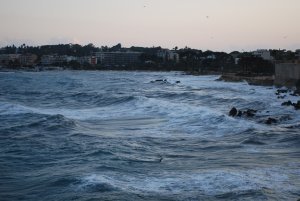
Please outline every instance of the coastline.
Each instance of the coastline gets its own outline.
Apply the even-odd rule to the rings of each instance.
[[[212,75],[216,75],[221,76],[216,80],[218,81],[231,82],[242,82],[246,81],[249,85],[268,86],[270,86],[283,87],[281,86],[277,86],[275,82],[275,76],[273,75],[249,75],[251,76],[236,74],[238,73],[224,73],[216,71],[209,71],[201,72],[193,71],[195,72],[187,71],[177,71],[184,74],[189,75],[199,76]],[[91,69],[87,70],[83,69],[78,69],[66,68],[57,66],[41,67],[31,68],[23,67],[16,69],[6,68],[2,66],[0,69],[0,72],[33,72],[54,71],[66,71],[71,70],[80,71],[130,71],[135,72],[133,71],[150,72],[171,72],[167,70],[163,70],[159,71],[157,70],[143,69],[137,69],[139,68],[133,69]],[[287,86],[283,86],[289,88],[293,88],[294,87]]]
[[[252,85],[269,86],[274,86],[274,82],[275,78],[274,75],[270,76],[263,75],[255,76],[250,76],[238,75],[234,73],[225,73],[227,74],[222,74],[218,80],[228,82],[241,82],[245,81],[249,84]]]

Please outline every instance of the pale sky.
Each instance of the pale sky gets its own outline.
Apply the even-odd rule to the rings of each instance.
[[[239,50],[252,50],[260,48],[289,49],[293,50],[300,49],[300,0],[0,0],[0,46],[25,43],[29,45],[36,45],[66,43],[74,43],[85,44],[92,43],[98,46],[106,45],[111,46],[121,42],[124,47],[137,46],[159,46],[170,48],[177,46],[181,48],[186,46],[203,50],[226,51]]]

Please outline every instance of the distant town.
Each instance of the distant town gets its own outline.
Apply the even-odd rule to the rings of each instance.
[[[222,74],[226,74],[223,79],[237,79],[238,74],[243,80],[245,77],[266,76],[272,77],[270,82],[285,85],[296,85],[300,78],[300,49],[295,51],[276,49],[262,49],[249,52],[242,52],[234,51],[230,53],[209,51],[204,51],[187,47],[180,49],[177,46],[172,49],[167,49],[160,47],[134,47],[126,48],[119,44],[112,47],[103,46],[101,47],[95,47],[92,43],[84,46],[76,44],[67,44],[36,46],[28,46],[24,44],[18,47],[13,45],[4,47],[0,49],[0,69],[5,70],[15,70],[19,69],[35,71],[48,70],[61,70],[65,69],[80,70],[141,70],[164,71],[180,71],[189,72],[195,74],[211,74],[215,73]],[[230,76],[234,73],[234,77]]]

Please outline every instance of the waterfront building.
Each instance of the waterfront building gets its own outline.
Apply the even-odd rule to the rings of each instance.
[[[209,55],[205,58],[208,59],[215,60],[216,58],[217,57],[213,54]]]
[[[59,55],[56,54],[52,55],[43,55],[41,58],[41,64],[45,66],[53,65],[54,64],[60,64],[65,63],[76,60],[77,58],[73,56],[63,55]]]
[[[234,59],[235,65],[238,65],[240,60],[240,58],[236,58]]]
[[[0,64],[4,65],[8,65],[10,62],[15,62],[19,61],[21,55],[19,54],[0,54]]]
[[[82,65],[85,64],[89,64],[95,66],[93,65],[97,65],[98,62],[96,61],[98,61],[96,57],[97,56],[84,56],[82,57],[78,57],[77,56],[76,61]]]
[[[140,63],[140,57],[142,53],[138,52],[97,52],[95,53],[94,54],[96,59],[99,64],[106,66],[126,66],[135,65]]]
[[[161,49],[163,50],[159,50],[157,53],[157,57],[162,58],[164,62],[172,61],[178,63],[179,61],[179,54],[175,52],[168,49]]]
[[[19,58],[20,64],[23,66],[33,66],[36,62],[38,57],[36,56],[38,55],[32,54],[23,54],[25,55],[20,55]]]
[[[91,56],[89,59],[89,64],[93,65],[93,66],[97,65],[98,61],[96,56]]]
[[[258,50],[257,50],[253,52],[252,53],[253,56],[259,57],[265,60],[272,61],[275,59],[271,56],[271,52],[265,49],[260,49]]]

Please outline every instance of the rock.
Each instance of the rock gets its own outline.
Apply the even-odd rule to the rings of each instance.
[[[290,101],[291,100],[287,101],[281,104],[283,106],[292,106],[294,104]]]
[[[168,83],[167,79],[158,79],[154,81],[151,81],[151,83]]]
[[[229,115],[230,116],[235,117],[236,116],[238,112],[236,108],[234,107],[230,110]]]
[[[274,123],[277,123],[278,121],[279,120],[269,117],[271,118],[269,118],[264,122],[269,125],[270,125]]]
[[[279,121],[283,121],[292,120],[291,116],[289,115],[284,115],[280,117],[279,120]]]
[[[286,89],[278,89],[277,92],[277,93],[281,94],[279,93],[288,93],[288,90]]]
[[[283,99],[287,96],[285,95],[281,96],[276,97],[279,99]]]
[[[295,96],[295,97],[300,95],[296,92],[294,92],[289,95],[294,96]]]
[[[180,81],[176,81],[177,84],[182,83]]]
[[[296,110],[300,110],[300,101],[298,101],[295,105],[294,103],[294,107]]]
[[[243,112],[239,110],[237,116],[240,117],[241,117],[243,113],[241,113]]]
[[[257,111],[258,110],[249,109],[243,113],[248,117],[254,117]]]

